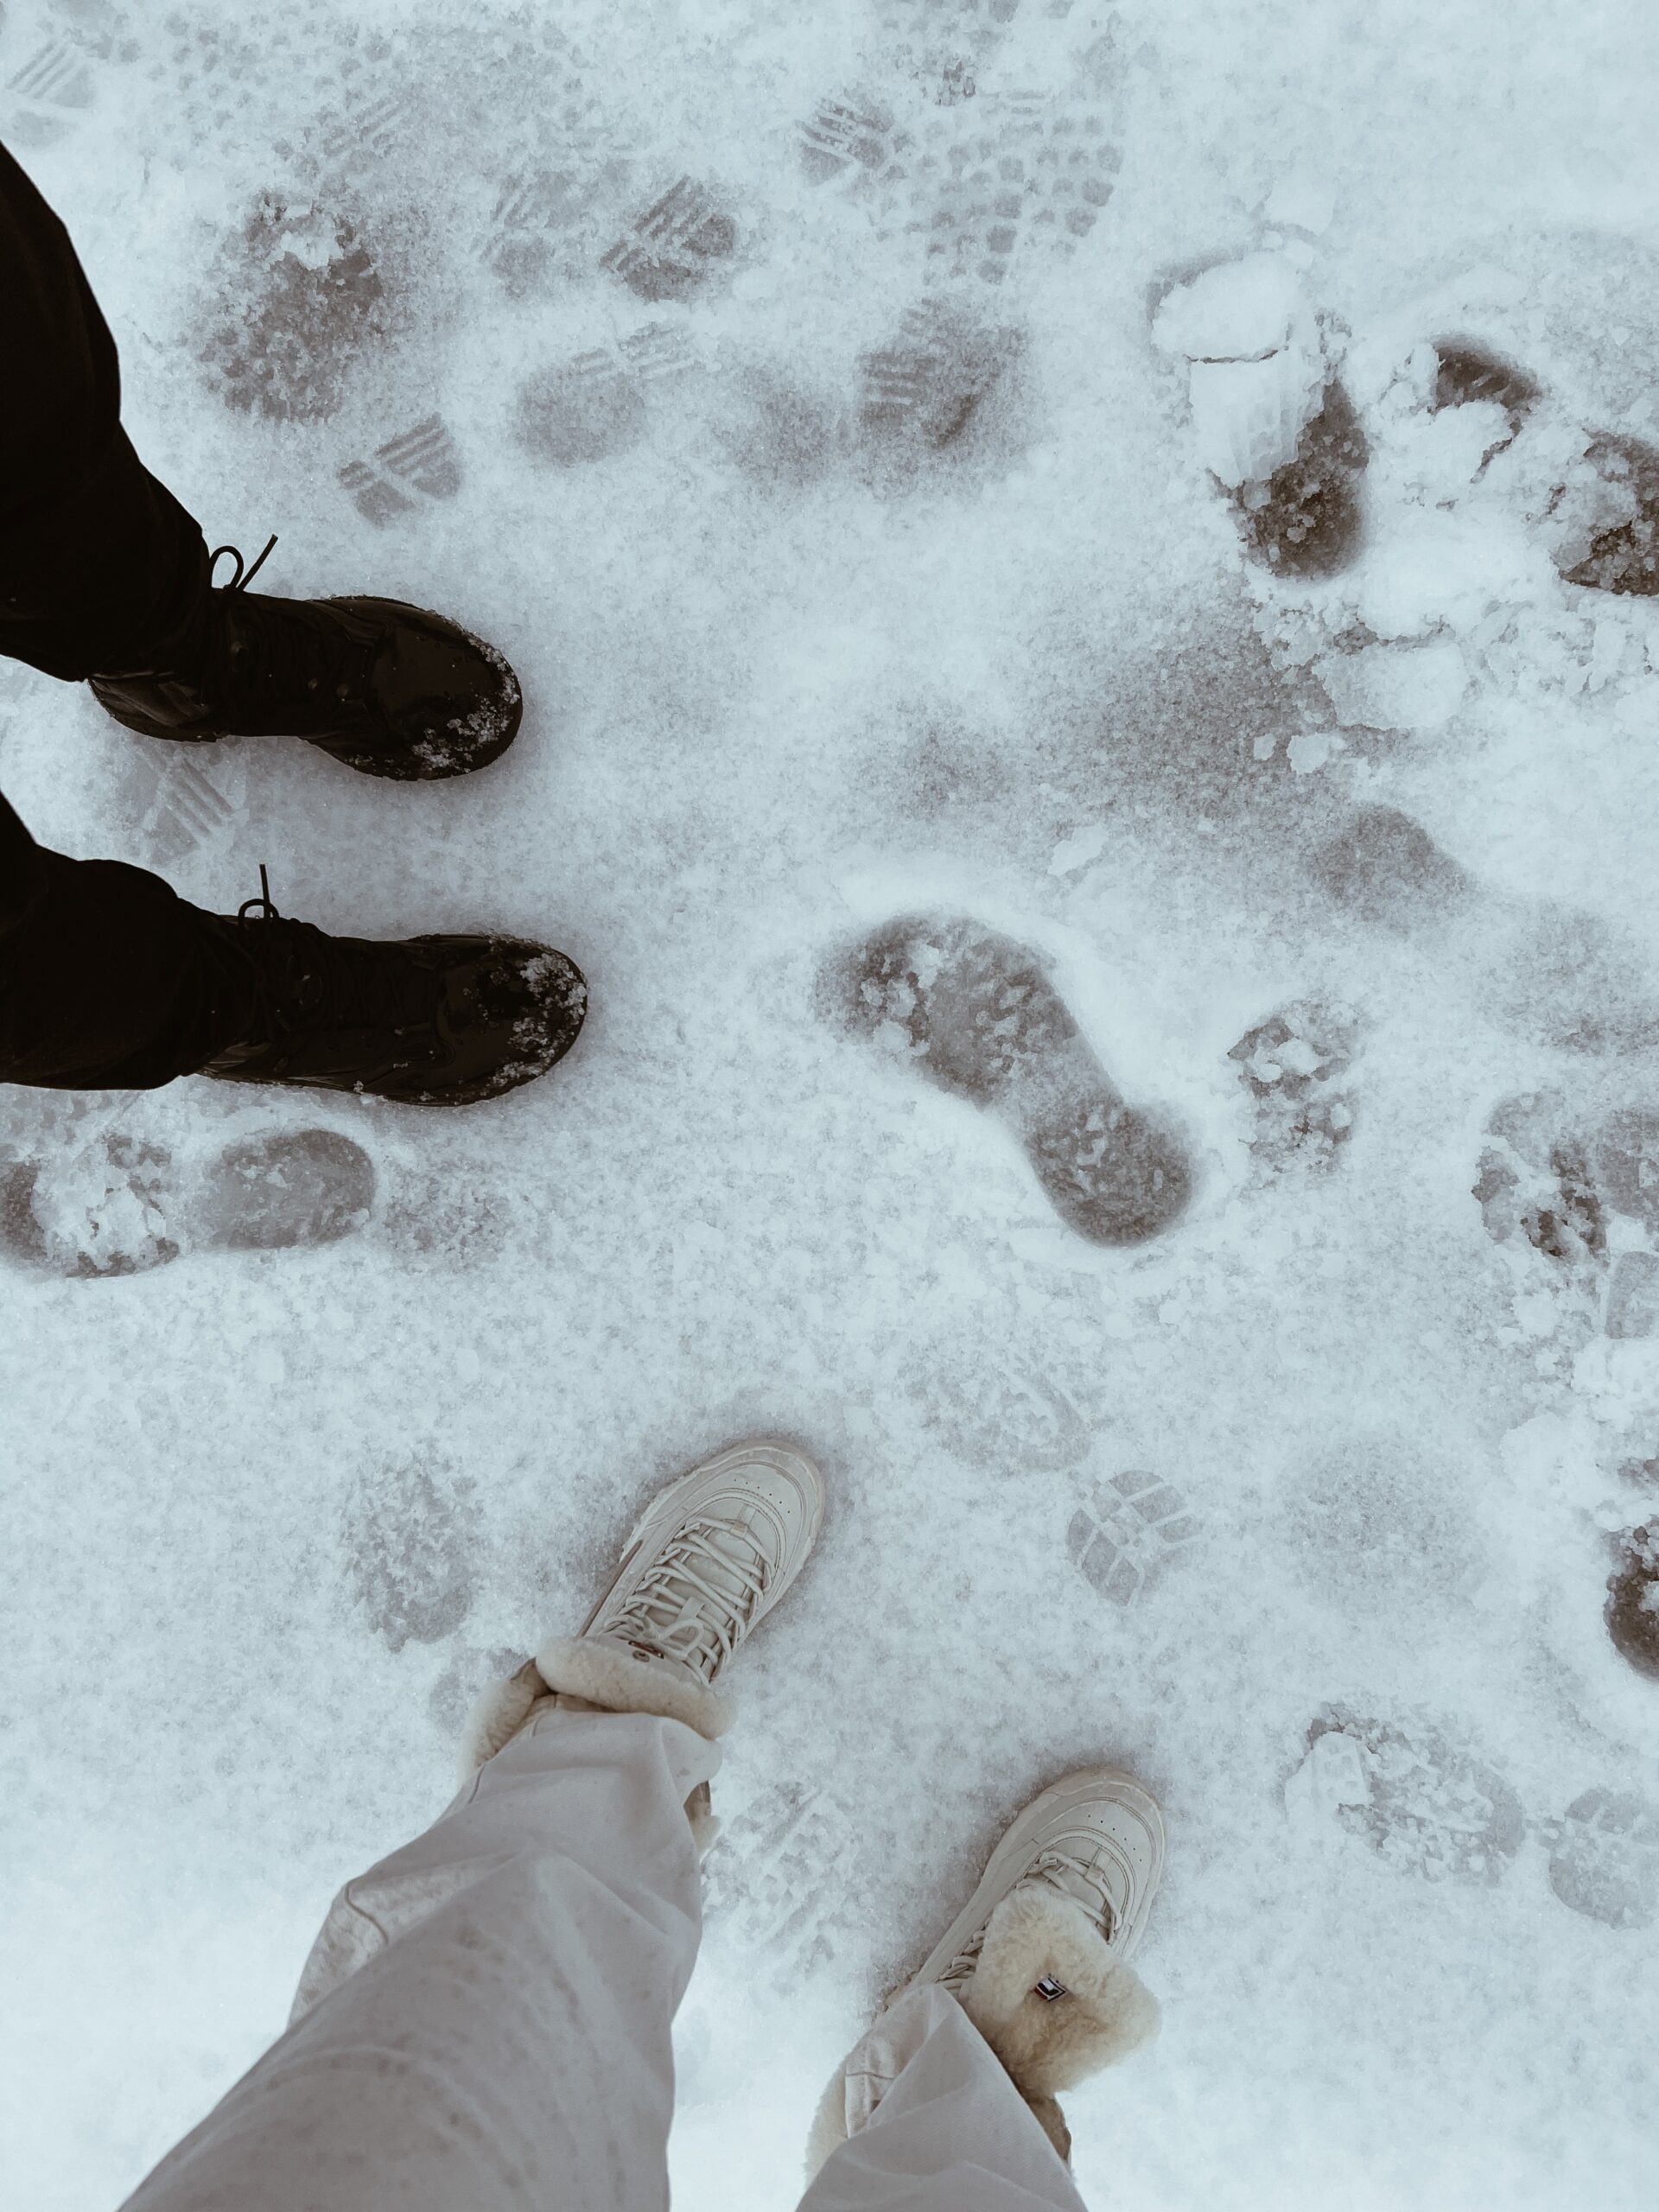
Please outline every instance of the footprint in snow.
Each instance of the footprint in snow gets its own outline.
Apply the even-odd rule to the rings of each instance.
[[[1506,1782],[1476,1753],[1434,1724],[1415,1716],[1401,1724],[1360,1717],[1344,1708],[1332,1706],[1313,1721],[1306,1735],[1307,1757],[1286,1786],[1287,1808],[1295,1817],[1313,1823],[1330,1820],[1365,1843],[1394,1871],[1427,1881],[1491,1887],[1504,1875],[1525,1837],[1525,1821],[1520,1802]]]
[[[1203,1522],[1179,1491],[1152,1473],[1129,1470],[1091,1487],[1084,1503],[1073,1514],[1067,1530],[1067,1554],[1101,1598],[1123,1607],[1153,1589],[1202,1532]]]
[[[1249,1145],[1256,1172],[1265,1180],[1293,1173],[1325,1174],[1335,1167],[1353,1133],[1355,1115],[1352,1096],[1342,1083],[1351,1065],[1357,1027],[1351,1014],[1300,1001],[1286,1007],[1246,1033],[1228,1052],[1255,1106],[1255,1128]]]
[[[1192,435],[1202,462],[1229,498],[1247,555],[1276,575],[1303,580],[1333,576],[1358,558],[1363,534],[1362,484],[1370,456],[1369,442],[1333,359],[1334,335],[1307,307],[1294,265],[1281,254],[1262,251],[1201,270],[1163,289],[1152,320],[1154,342],[1167,357],[1184,365]]]
[[[389,1465],[362,1478],[345,1508],[341,1527],[349,1586],[372,1630],[394,1655],[410,1643],[435,1643],[461,1626],[474,1604],[478,1521],[472,1480],[456,1475],[444,1461],[416,1459]]]
[[[1066,1224],[1091,1243],[1112,1247],[1140,1244],[1169,1229],[1188,1205],[1196,1171],[1185,1142],[1161,1116],[1128,1105],[1107,1074],[1051,980],[1046,964],[1030,950],[965,918],[906,917],[886,925],[854,955],[841,980],[842,1019],[937,1087],[993,1112],[1020,1144],[1046,1195]]]
[[[142,1273],[195,1250],[274,1250],[336,1242],[365,1224],[375,1198],[376,1175],[370,1156],[355,1141],[329,1128],[276,1130],[227,1144],[204,1159],[181,1159],[167,1147],[121,1132],[100,1132],[68,1153],[16,1152],[0,1164],[0,1247],[16,1259],[71,1277],[118,1276]]]
[[[200,357],[220,397],[233,409],[277,421],[317,423],[338,413],[359,364],[385,346],[395,326],[395,296],[382,271],[381,255],[358,218],[335,205],[268,192],[221,249],[213,280],[216,302],[208,316],[211,333]]]

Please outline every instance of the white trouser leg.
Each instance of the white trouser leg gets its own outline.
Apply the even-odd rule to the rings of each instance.
[[[846,2122],[856,2130],[835,2147],[801,2201],[799,2212],[1085,2212],[1066,2167],[994,2053],[953,1996],[936,1984],[911,1992],[884,2013],[849,2056],[842,2077]]]
[[[694,1966],[700,1932],[700,1868],[684,1800],[718,1767],[719,1751],[682,1723],[647,1714],[547,1711],[486,1764],[432,1828],[342,1891],[312,1952],[289,2030],[129,2199],[129,2212],[525,2212],[526,2206],[569,2205],[589,2212],[645,2212],[667,2204],[666,2141],[674,2104],[671,2024]]]

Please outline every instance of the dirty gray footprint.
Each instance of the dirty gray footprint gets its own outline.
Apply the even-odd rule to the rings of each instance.
[[[1093,1487],[1085,1503],[1074,1511],[1067,1530],[1067,1553],[1099,1595],[1122,1606],[1151,1590],[1202,1530],[1201,1518],[1190,1510],[1181,1493],[1153,1474],[1129,1470]]]
[[[1518,1254],[1529,1247],[1550,1265],[1548,1279],[1558,1295],[1576,1302],[1614,1339],[1645,1338],[1659,1332],[1659,1115],[1633,1107],[1603,1115],[1572,1111],[1563,1093],[1521,1094],[1502,1103],[1490,1117],[1473,1192],[1492,1240]]]
[[[365,518],[381,526],[427,504],[449,499],[460,491],[461,481],[461,461],[450,434],[439,415],[432,415],[375,448],[370,460],[348,461],[337,471],[338,480]]]
[[[1561,1818],[1542,1826],[1550,1853],[1548,1877],[1556,1897],[1573,1911],[1612,1929],[1639,1929],[1651,1926],[1659,1913],[1659,1805],[1633,1793],[1592,1788],[1569,1804]]]
[[[1566,531],[1555,550],[1556,563],[1567,582],[1619,595],[1659,595],[1659,448],[1635,437],[1600,434],[1590,440],[1581,461],[1555,496],[1552,519]]]
[[[1440,848],[1421,824],[1395,808],[1370,804],[1355,810],[1342,826],[1314,849],[1308,863],[1314,884],[1340,907],[1372,924],[1401,932],[1449,916],[1477,897],[1476,880]]]
[[[551,364],[526,378],[518,393],[515,429],[518,442],[533,458],[556,467],[569,467],[604,460],[636,446],[651,428],[652,404],[675,385],[690,378],[700,366],[696,347],[682,326],[664,321],[653,322],[627,334],[615,349],[597,346]]]
[[[1306,1732],[1307,1756],[1286,1784],[1286,1807],[1294,1816],[1315,1825],[1330,1821],[1364,1842],[1393,1870],[1427,1881],[1491,1886],[1501,1879],[1523,1841],[1526,1823],[1519,1801],[1503,1777],[1440,1726],[1415,1715],[1400,1724],[1361,1717],[1334,1705],[1318,1716]]]
[[[1613,1648],[1638,1675],[1659,1682],[1659,1514],[1612,1539],[1613,1562],[1608,1582],[1604,1618]]]
[[[364,1478],[344,1510],[341,1530],[350,1590],[372,1630],[394,1654],[410,1643],[435,1643],[456,1630],[467,1618],[474,1602],[478,1519],[473,1481],[459,1476],[442,1459],[413,1459],[392,1464]]]
[[[1186,1143],[1161,1116],[1128,1105],[1102,1066],[1035,953],[968,918],[906,916],[876,931],[825,985],[846,1021],[947,1093],[992,1110],[1018,1139],[1046,1197],[1069,1227],[1095,1244],[1137,1245],[1168,1229],[1186,1207],[1195,1175]]]
[[[1257,1173],[1267,1180],[1294,1172],[1321,1175],[1334,1168],[1354,1128],[1354,1102],[1341,1081],[1351,1067],[1357,1026],[1351,1014],[1298,1001],[1281,1010],[1246,1033],[1228,1052],[1255,1108],[1255,1128],[1249,1146]]]
[[[1011,458],[1023,440],[1023,409],[1016,371],[1025,342],[1021,331],[988,325],[938,298],[928,298],[907,311],[893,343],[862,358],[859,429],[866,473],[877,484],[904,489],[925,466],[974,459]]]
[[[252,213],[221,250],[214,280],[219,305],[200,359],[224,400],[235,409],[280,421],[321,422],[339,411],[348,381],[362,357],[384,343],[394,329],[394,302],[377,254],[357,218],[335,208],[272,193],[262,196]]]
[[[1186,271],[1154,291],[1153,335],[1159,350],[1185,367],[1192,431],[1202,461],[1230,499],[1247,555],[1277,575],[1306,581],[1330,577],[1351,564],[1360,551],[1363,531],[1362,485],[1370,454],[1364,431],[1331,358],[1328,331],[1301,296],[1299,273],[1287,257],[1260,251]]]
[[[601,266],[618,276],[638,297],[652,303],[684,301],[705,288],[711,276],[734,256],[737,240],[736,224],[713,189],[688,177],[683,177],[635,219],[626,232],[601,257]]]
[[[270,1250],[335,1242],[365,1225],[377,1189],[373,1162],[359,1145],[331,1129],[275,1130],[230,1144],[203,1160],[180,1160],[169,1147],[117,1131],[99,1134],[70,1153],[18,1154],[0,1161],[0,1248],[12,1257],[72,1277],[126,1275],[147,1271],[192,1250]]]
[[[1507,423],[1507,435],[1497,439],[1482,455],[1481,468],[1515,439],[1541,396],[1539,385],[1522,369],[1471,340],[1443,340],[1435,343],[1435,376],[1427,410],[1433,415],[1465,404],[1494,405],[1502,410]]]

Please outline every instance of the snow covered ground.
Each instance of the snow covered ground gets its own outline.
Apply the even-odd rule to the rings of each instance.
[[[8,1456],[8,2195],[43,2212],[111,2206],[272,2036],[331,1891],[441,1808],[461,1712],[501,1657],[579,1619],[640,1497],[705,1450],[755,1426],[798,1433],[826,1467],[832,1514],[808,1577],[741,1660],[702,1962],[683,2017],[675,2199],[693,2212],[791,2205],[812,2099],[881,1993],[926,1949],[1009,1814],[1068,1764],[1130,1762],[1165,1799],[1173,1849],[1143,1966],[1166,2006],[1162,2043],[1070,2101],[1084,2196],[1140,2212],[1649,2204],[1659,1976],[1659,1635],[1644,1602],[1659,1556],[1659,637],[1652,600],[1594,582],[1659,430],[1659,22],[1642,1],[892,0],[515,7],[10,0],[0,24],[0,130],[67,219],[123,348],[130,428],[216,543],[281,537],[262,586],[400,594],[456,613],[512,655],[531,702],[516,750],[473,784],[396,787],[282,741],[152,746],[27,670],[0,671],[0,781],[41,837],[73,852],[147,859],[202,905],[233,908],[268,862],[282,909],[362,935],[501,925],[568,949],[594,995],[579,1049],[547,1082],[454,1116],[195,1083],[133,1098],[4,1093],[0,1141],[54,1230],[1,1277]],[[1194,1189],[1176,1221],[1135,1245],[1090,1243],[1050,1205],[1014,1128],[836,1015],[849,953],[893,916],[968,917],[1038,951],[1116,1088],[1176,1134]],[[212,1249],[213,1163],[272,1132],[332,1131],[369,1155],[373,1203],[351,1235],[299,1249]],[[1337,387],[1331,545],[1288,555],[1218,483],[1243,429],[1293,448]],[[1228,302],[1202,271],[1256,254]]]

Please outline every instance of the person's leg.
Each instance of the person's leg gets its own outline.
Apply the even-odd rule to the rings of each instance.
[[[474,1785],[427,1834],[344,1889],[316,1942],[289,2031],[136,2192],[135,2212],[523,2212],[526,2205],[578,2204],[587,2212],[645,2212],[667,2204],[666,2143],[672,2109],[671,2020],[696,1961],[700,1923],[698,1853],[684,1803],[718,1766],[717,1749],[682,1722],[639,1713],[566,1713],[550,1706],[482,1768]]]
[[[251,969],[234,956],[223,921],[185,902],[156,874],[113,861],[78,861],[40,848],[0,796],[0,1081],[42,1088],[153,1088],[198,1070],[251,1031],[254,1001]]]
[[[433,1104],[465,1104],[498,1095],[548,1071],[572,1046],[584,1020],[587,986],[575,963],[550,947],[505,938],[432,936],[402,943],[341,938],[274,914],[251,921],[213,915],[179,899],[161,877],[119,861],[74,860],[40,848],[0,796],[0,1081],[44,1089],[151,1089],[192,1072],[244,1082],[340,1089]]]
[[[1132,1777],[1102,1768],[1069,1776],[1040,1794],[1016,1819],[995,1850],[976,1891],[919,1971],[850,2053],[823,2097],[810,2134],[805,2212],[1082,2212],[1067,2162],[1071,2144],[1057,2095],[1149,2041],[1158,2031],[1158,2006],[1129,1966],[1162,1871],[1163,1823],[1154,1800]]]
[[[801,2202],[800,2212],[876,2212],[900,2206],[912,2212],[1085,2212],[1066,2164],[994,2051],[954,1996],[936,1983],[912,1992],[896,2002],[853,2050],[821,2113],[807,2164],[818,2171]]]
[[[790,1444],[760,1438],[716,1455],[658,1495],[635,1529],[615,1576],[580,1637],[550,1639],[526,1666],[480,1703],[467,1735],[476,1779],[429,1833],[340,1891],[307,1963],[289,2031],[128,2200],[134,2212],[522,2212],[530,2205],[582,2207],[582,2212],[645,2212],[667,2204],[665,2147],[672,2107],[671,2019],[695,1961],[699,1924],[698,1846],[709,1834],[707,1787],[730,1710],[713,1686],[726,1661],[792,1582],[816,1536],[823,1502],[817,1469]]]
[[[67,680],[86,679],[114,719],[149,736],[206,741],[230,734],[299,735],[361,772],[405,780],[435,780],[474,772],[498,758],[514,741],[524,705],[517,678],[500,653],[442,614],[373,596],[299,601],[248,591],[239,554],[232,587],[213,590],[209,556],[198,523],[143,466],[121,427],[118,353],[64,226],[13,158],[0,147],[0,294],[9,308],[5,345],[0,348],[0,652]]]
[[[121,428],[118,353],[64,226],[11,156],[0,147],[0,294],[8,303],[8,342],[0,350],[0,652],[66,680],[138,664],[158,641],[178,630],[207,589],[207,551],[198,524],[141,463]]]

